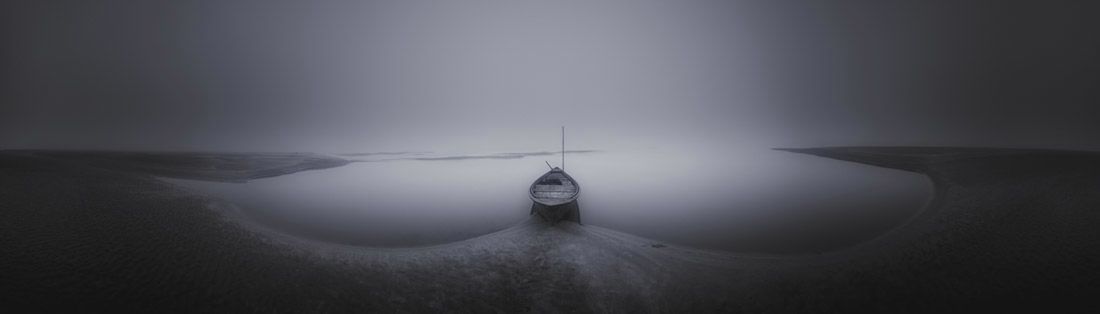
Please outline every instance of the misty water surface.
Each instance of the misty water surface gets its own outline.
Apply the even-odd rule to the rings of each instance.
[[[656,149],[570,152],[565,169],[580,182],[582,222],[676,243],[715,248],[763,250],[773,248],[800,249],[851,242],[877,235],[916,213],[929,197],[930,187],[923,175],[767,149],[717,154],[705,154]],[[327,241],[366,246],[394,246],[436,244],[471,237],[501,229],[528,218],[531,202],[526,195],[530,182],[548,170],[546,162],[558,167],[561,158],[552,152],[455,154],[416,152],[376,154],[344,154],[345,158],[363,160],[346,166],[239,183],[217,183],[180,180],[171,181],[237,204],[250,218],[287,233]]]

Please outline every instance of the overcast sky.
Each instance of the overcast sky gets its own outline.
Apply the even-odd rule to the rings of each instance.
[[[298,1],[274,0],[166,1],[34,1],[0,3],[0,148],[65,148],[265,151],[536,150],[556,147],[558,125],[567,125],[577,149],[673,144],[758,147],[840,145],[983,145],[1100,148],[1100,17],[1100,12],[1083,1],[679,1],[524,1]]]

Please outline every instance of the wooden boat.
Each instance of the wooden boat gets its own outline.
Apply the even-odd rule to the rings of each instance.
[[[580,188],[579,184],[561,168],[553,167],[550,171],[539,177],[530,187],[530,197],[532,201],[547,206],[556,206],[561,205],[575,201],[579,197]]]
[[[545,220],[552,223],[565,220],[580,222],[579,209],[577,202],[580,191],[580,186],[564,169],[565,160],[564,127],[562,127],[562,164],[561,168],[546,165],[552,169],[536,179],[529,188],[529,197],[533,201],[531,215],[538,215]]]

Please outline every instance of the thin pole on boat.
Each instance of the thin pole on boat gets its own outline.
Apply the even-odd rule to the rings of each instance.
[[[561,163],[563,172],[565,169],[565,135],[564,126],[562,126],[561,128],[562,136],[561,134],[562,146],[562,161]]]
[[[544,163],[545,161],[547,165],[552,171],[553,167],[548,163],[549,162],[544,160]]]

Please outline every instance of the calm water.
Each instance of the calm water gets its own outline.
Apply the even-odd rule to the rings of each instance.
[[[720,154],[693,154],[655,149],[626,151],[604,151],[569,154],[566,169],[582,186],[580,201],[583,223],[607,227],[665,241],[716,248],[768,250],[769,246],[804,247],[821,241],[848,242],[877,234],[919,211],[930,195],[930,185],[922,175],[803,155],[763,149]],[[413,153],[348,157],[365,160],[342,167],[299,173],[241,184],[172,180],[176,183],[236,203],[253,218],[289,233],[332,241],[371,246],[432,244],[466,238],[497,230],[528,218],[531,202],[526,195],[530,182],[548,170],[545,160],[556,166],[561,161],[557,156],[490,153],[461,155],[433,153]]]

